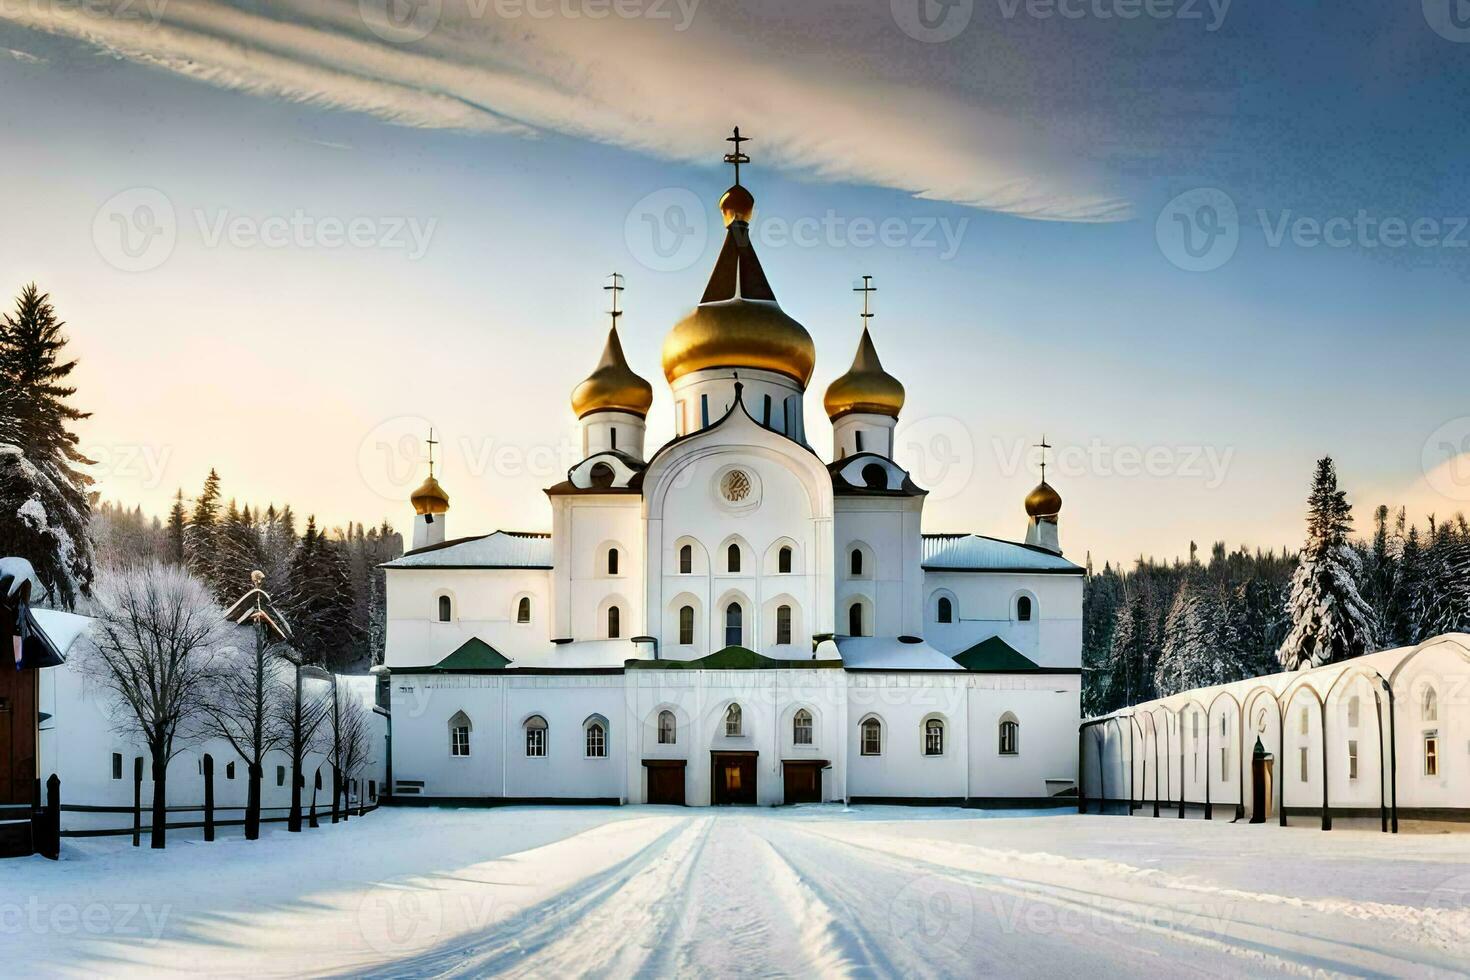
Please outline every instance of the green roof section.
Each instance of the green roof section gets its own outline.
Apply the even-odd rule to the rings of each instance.
[[[781,660],[770,658],[744,647],[731,645],[697,660],[629,660],[625,662],[625,669],[660,670],[763,670],[786,669],[840,669],[843,665],[842,660]]]
[[[993,636],[954,656],[955,662],[969,671],[986,672],[1015,672],[1041,669],[1039,665],[1018,651],[999,636]]]
[[[472,637],[433,667],[437,671],[470,671],[503,669],[512,662],[494,648],[477,637]]]

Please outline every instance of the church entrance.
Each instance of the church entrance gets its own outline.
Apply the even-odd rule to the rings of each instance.
[[[827,761],[811,760],[783,760],[784,800],[785,804],[806,803],[818,803],[822,801],[822,769],[827,766]]]
[[[1249,823],[1264,823],[1272,814],[1273,790],[1273,756],[1265,750],[1258,736],[1252,759],[1252,814]]]
[[[32,669],[14,671],[8,659],[0,673],[0,804],[29,804],[33,801],[36,772],[36,732],[37,710],[36,687],[37,672]]]
[[[656,760],[644,759],[643,764],[647,774],[647,800],[648,804],[685,805],[685,788],[686,760]]]
[[[756,772],[757,752],[712,752],[712,787],[711,802],[716,805],[727,804],[756,804]]]

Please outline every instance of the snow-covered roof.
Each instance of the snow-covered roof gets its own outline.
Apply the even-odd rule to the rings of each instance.
[[[925,534],[922,540],[921,563],[926,570],[980,572],[1009,572],[1063,574],[1084,574],[1084,569],[1059,555],[1038,547],[975,534]]]
[[[486,535],[458,539],[408,552],[401,557],[385,564],[385,568],[516,568],[547,569],[553,567],[551,538],[548,533],[497,531]]]
[[[834,642],[846,669],[900,670],[936,670],[955,671],[964,669],[950,657],[923,641],[913,642],[890,637],[837,637]]]
[[[87,632],[93,622],[91,618],[62,611],[32,607],[29,611],[32,618],[45,634],[60,655],[64,657],[77,639]]]

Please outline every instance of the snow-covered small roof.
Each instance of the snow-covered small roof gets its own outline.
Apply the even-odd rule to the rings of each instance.
[[[890,637],[838,637],[834,641],[845,667],[849,669],[894,670],[933,670],[956,671],[964,669],[950,657],[921,640],[916,642]]]
[[[1051,574],[1084,574],[1084,569],[1059,555],[1039,547],[973,534],[925,534],[922,540],[921,564],[924,569],[940,571],[1043,573]]]
[[[486,535],[457,539],[408,552],[398,559],[384,564],[384,568],[467,568],[512,569],[516,568],[549,569],[553,567],[551,538],[549,534],[534,532],[497,531]]]
[[[60,655],[64,657],[78,638],[88,631],[93,621],[88,617],[51,609],[31,608],[29,611],[33,620],[45,633]]]

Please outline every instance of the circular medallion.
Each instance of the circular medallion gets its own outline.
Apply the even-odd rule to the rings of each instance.
[[[749,475],[744,471],[737,468],[726,473],[721,482],[721,493],[725,500],[733,504],[739,504],[745,502],[751,493],[751,481]]]

